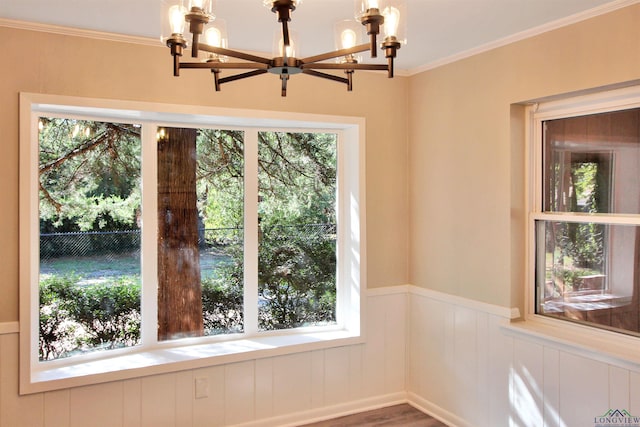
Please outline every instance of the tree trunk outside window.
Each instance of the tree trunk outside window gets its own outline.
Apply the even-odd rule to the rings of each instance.
[[[158,139],[158,336],[160,340],[203,335],[203,324],[198,237],[198,213],[196,203],[196,139],[197,131],[193,129],[165,128],[164,136]]]

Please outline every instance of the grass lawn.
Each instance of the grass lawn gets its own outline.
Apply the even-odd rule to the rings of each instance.
[[[100,283],[123,276],[140,278],[140,256],[139,252],[128,253],[128,254],[81,257],[65,257],[42,260],[40,264],[40,274],[45,276],[52,275],[77,275],[80,279],[78,285],[87,285]],[[216,270],[218,266],[232,262],[232,258],[219,252],[205,250],[200,253],[200,266],[202,278],[216,276]]]

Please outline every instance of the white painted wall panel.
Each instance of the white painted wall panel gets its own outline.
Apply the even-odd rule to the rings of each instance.
[[[427,400],[441,407],[446,407],[449,385],[449,378],[451,374],[451,362],[446,362],[446,357],[451,355],[452,351],[450,348],[452,341],[447,339],[447,332],[452,330],[452,313],[446,304],[416,296],[418,308],[412,320],[412,328],[416,327],[419,333],[412,335],[412,343],[414,344],[411,348],[412,366],[418,366],[418,372],[414,373],[410,371],[409,375],[418,386],[416,393],[422,396]]]
[[[123,386],[122,382],[114,382],[92,386],[70,389],[70,406],[69,410],[71,427],[118,427],[123,425]]]
[[[630,372],[630,413],[637,416],[640,416],[640,372]]]
[[[589,357],[589,353],[522,334],[515,334],[507,327],[509,314],[500,315],[494,307],[466,301],[459,298],[435,293],[433,299],[420,290],[411,293],[409,303],[407,385],[410,396],[422,406],[454,425],[465,426],[571,427],[592,425],[595,416],[604,414],[610,407],[617,406],[634,414],[640,413],[640,366],[638,372],[630,371],[626,365],[614,366]]]
[[[476,419],[479,407],[477,397],[478,383],[477,330],[477,320],[476,311],[462,307],[455,307],[453,311],[454,326],[453,335],[453,353],[450,380],[452,387],[449,398],[452,405],[452,412],[465,419]]]
[[[363,345],[348,346],[349,352],[349,364],[350,368],[349,385],[349,393],[348,400],[351,401],[361,399],[365,394],[363,388]]]
[[[368,322],[366,326],[366,344],[364,347],[364,369],[366,373],[364,377],[364,392],[366,397],[381,395],[385,393],[385,379],[383,369],[380,368],[385,366],[385,339],[384,335],[385,327],[385,316],[387,297],[375,296],[368,298],[366,310]],[[384,375],[368,375],[373,373],[377,370]]]
[[[252,421],[255,417],[255,386],[254,382],[255,374],[255,363],[251,361],[231,364],[224,367],[224,403],[225,425],[238,424]]]
[[[501,326],[506,320],[494,315],[489,315],[489,322],[488,340],[489,344],[489,364],[488,369],[491,380],[487,392],[490,396],[489,403],[489,426],[507,426],[513,417],[511,401],[512,382],[511,381],[511,373],[513,365],[514,341],[512,337],[507,336],[501,331]]]
[[[301,353],[274,358],[273,363],[273,401],[274,415],[280,415],[303,411],[311,409],[311,353]]]
[[[176,383],[175,374],[167,374],[147,377],[141,379],[141,418],[143,427],[170,427],[176,425],[176,415],[175,411],[176,407]]]
[[[383,336],[385,341],[384,347],[385,351],[384,358],[385,385],[384,394],[405,391],[406,365],[406,339],[407,309],[407,295],[403,293],[389,296],[384,298],[387,302],[385,305],[385,315],[384,332]]]
[[[193,412],[194,401],[193,396],[194,392],[193,383],[193,371],[183,371],[175,374],[175,419],[176,425],[180,425],[189,426],[193,424]]]
[[[273,388],[273,358],[267,358],[265,359],[260,359],[255,361],[255,415],[256,419],[266,419],[274,416],[273,409],[273,396],[272,392]]]
[[[560,421],[559,406],[560,399],[559,390],[559,357],[560,351],[546,347],[543,350],[543,389],[542,389],[544,400],[543,415],[544,427],[564,427],[565,425]]]
[[[609,383],[608,366],[604,363],[578,356],[565,352],[560,352],[560,369],[559,373],[560,383],[560,417],[567,426],[587,426],[592,424],[595,416],[604,414],[609,408]]]
[[[349,361],[349,349],[345,346],[332,349],[328,349],[324,351],[324,380],[322,384],[324,389],[324,403],[327,405],[335,405],[349,401],[349,387],[351,371]]]
[[[311,401],[312,408],[318,408],[324,406],[325,402],[325,354],[324,350],[320,350],[312,352],[311,373],[312,382]]]
[[[203,427],[208,426],[210,427],[223,426],[225,419],[225,366],[216,366],[207,368],[199,369],[193,371],[193,379],[200,378],[205,379],[208,385],[208,390],[207,397],[197,398],[193,400],[193,422],[194,426]],[[192,383],[192,388],[190,391],[190,395],[194,396],[195,388],[195,383]]]
[[[630,406],[630,374],[629,370],[609,365],[609,403],[608,408],[623,408],[628,410]],[[636,397],[640,400],[640,395]]]
[[[134,379],[130,380],[123,381],[123,427],[140,427],[142,423],[141,418],[141,379]]]
[[[434,378],[437,378],[439,386],[435,388],[432,383],[426,385],[438,399],[438,405],[449,409],[453,414],[458,406],[456,374],[458,369],[457,363],[455,357],[455,306],[437,301],[437,306],[442,308],[443,314],[441,321],[433,326],[442,328],[443,333],[439,347],[433,346],[428,348],[428,359],[434,361],[428,365]],[[433,322],[434,318],[429,318],[427,322]]]
[[[490,348],[488,339],[489,325],[489,315],[482,312],[476,312],[476,324],[477,332],[476,347],[477,375],[476,398],[477,404],[475,418],[478,426],[482,427],[489,426],[489,407],[490,397],[487,391],[492,380],[488,371]]]
[[[544,386],[544,347],[539,344],[516,338],[514,342],[514,360],[511,381],[512,386],[510,402],[513,409],[511,413],[515,416],[513,420],[514,424],[523,427],[538,427],[543,426],[544,408],[543,390]]]

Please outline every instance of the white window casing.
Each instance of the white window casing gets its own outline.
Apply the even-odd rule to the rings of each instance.
[[[20,269],[20,393],[24,394],[188,369],[364,342],[362,294],[366,288],[365,241],[365,193],[364,118],[273,112],[69,97],[64,96],[22,93],[20,97]],[[337,212],[338,224],[337,251],[337,325],[329,327],[312,327],[287,330],[258,332],[257,310],[245,312],[245,331],[241,334],[184,339],[162,342],[157,341],[157,197],[157,170],[156,129],[161,126],[206,127],[222,126],[226,129],[241,129],[245,131],[246,151],[257,153],[257,131],[329,132],[338,134]],[[141,309],[142,313],[141,346],[92,353],[75,357],[42,362],[38,358],[39,213],[38,178],[38,120],[40,116],[109,121],[115,120],[142,124],[142,210],[143,214],[141,267],[143,276]],[[246,206],[257,201],[257,188],[245,187],[245,285],[253,288],[256,292],[245,292],[245,306],[257,306],[257,262],[248,260],[257,259],[257,243],[250,240],[257,235],[257,211]],[[249,154],[245,159],[246,174],[257,174],[257,160]]]

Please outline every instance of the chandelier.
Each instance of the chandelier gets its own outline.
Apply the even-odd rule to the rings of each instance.
[[[296,44],[288,28],[292,13],[303,0],[263,0],[264,5],[277,15],[281,28],[274,52],[274,57],[268,58],[227,48],[227,39],[224,21],[216,18],[213,12],[213,0],[178,0],[178,4],[165,4],[163,8],[165,22],[169,27],[170,37],[163,38],[173,57],[173,74],[178,77],[181,69],[209,69],[213,75],[215,90],[219,91],[222,84],[267,73],[278,75],[281,81],[281,95],[286,97],[287,83],[291,75],[304,74],[346,84],[348,92],[352,90],[353,73],[357,70],[386,71],[390,79],[394,76],[394,59],[404,40],[400,23],[400,15],[404,8],[403,0],[386,0],[356,0],[356,20],[344,21],[336,24],[336,50],[313,56],[301,58],[296,57]],[[380,46],[387,60],[386,64],[371,64],[361,63],[361,53],[369,50],[371,58],[377,58],[378,43],[377,38],[383,29],[384,34]],[[188,45],[191,50],[191,57],[196,59],[185,63],[180,59]],[[186,23],[192,36],[190,44],[183,36]],[[221,77],[222,70],[242,70],[237,74]],[[319,70],[344,70],[344,77]],[[364,30],[370,38],[367,42],[360,44]],[[229,57],[240,61],[230,62]]]

